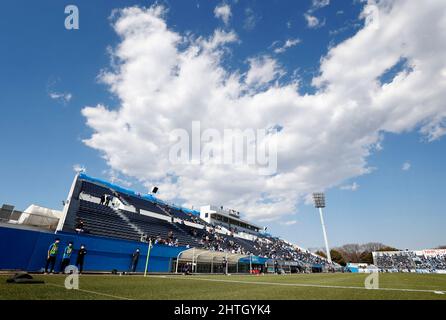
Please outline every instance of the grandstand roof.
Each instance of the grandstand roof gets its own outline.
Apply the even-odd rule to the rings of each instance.
[[[102,185],[106,187],[121,193],[153,202],[161,204],[170,206],[188,213],[198,216],[201,215],[199,211],[180,206],[162,200],[158,198],[151,194],[141,194],[132,190],[122,187],[104,180],[97,178],[89,176],[84,173],[79,173],[78,176],[79,179]]]

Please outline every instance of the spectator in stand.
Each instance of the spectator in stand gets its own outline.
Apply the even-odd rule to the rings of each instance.
[[[148,237],[147,234],[142,234],[140,238],[140,242],[147,242]]]
[[[112,200],[112,196],[110,195],[106,195],[105,200],[105,206],[109,206],[109,205]]]
[[[82,219],[80,219],[76,225],[75,231],[78,233],[83,233],[85,231],[84,227],[84,223]]]
[[[47,254],[47,257],[45,269],[45,274],[49,273],[48,272],[48,267],[51,266],[50,271],[50,273],[54,273],[54,268],[58,252],[59,248],[60,239],[56,238],[54,242],[49,246]]]
[[[70,263],[71,256],[73,251],[73,241],[72,243],[71,240],[65,248],[63,253],[63,257],[60,268],[62,273],[65,273],[65,269]]]
[[[132,272],[136,272],[136,270],[140,255],[140,251],[138,247],[135,252],[132,254],[131,269]]]
[[[76,263],[76,265],[79,269],[79,273],[82,274],[84,265],[85,254],[86,256],[87,252],[85,245],[82,244],[78,252]]]
[[[103,194],[100,198],[100,204],[103,205],[105,204],[106,198],[105,194]]]

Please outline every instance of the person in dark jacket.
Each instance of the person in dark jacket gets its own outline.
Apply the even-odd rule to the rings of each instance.
[[[140,252],[139,248],[137,248],[135,252],[132,254],[131,271],[134,272],[136,271],[137,265],[139,260]]]
[[[63,258],[61,264],[61,272],[63,273],[65,272],[65,268],[70,264],[70,261],[73,250],[73,242],[69,242],[67,246],[65,248],[63,254]]]
[[[81,219],[77,222],[75,230],[78,233],[83,233],[85,231],[84,228],[84,223],[82,219]]]
[[[105,194],[103,194],[100,198],[100,204],[103,205],[105,204],[106,198]]]
[[[76,267],[80,268],[79,269],[79,273],[82,274],[83,270],[84,264],[85,255],[87,254],[87,249],[86,251],[85,245],[82,244],[78,252],[76,263]]]
[[[227,272],[228,262],[226,258],[223,258],[223,264],[222,262],[223,270],[223,274],[225,274],[226,276]]]
[[[45,268],[45,274],[48,273],[48,268],[51,264],[51,267],[50,272],[53,273],[56,260],[59,248],[60,239],[56,238],[54,242],[49,246],[47,254],[47,258]]]
[[[279,265],[277,261],[275,259],[274,264],[274,272],[275,274],[279,274]]]
[[[113,198],[109,195],[106,195],[105,198],[105,206],[109,206],[110,202],[112,199]]]

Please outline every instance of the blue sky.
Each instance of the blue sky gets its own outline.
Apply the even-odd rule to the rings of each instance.
[[[149,7],[154,3],[149,1],[94,1],[6,1],[0,12],[0,100],[2,124],[0,170],[0,203],[10,203],[22,210],[32,203],[59,209],[74,176],[73,166],[79,164],[86,167],[89,175],[110,179],[112,175],[131,183],[133,188],[143,192],[147,185],[158,183],[170,191],[174,186],[150,176],[138,181],[138,174],[123,165],[108,161],[112,151],[83,143],[95,132],[103,133],[106,142],[108,137],[100,127],[87,125],[87,119],[99,120],[81,112],[84,108],[104,104],[110,110],[120,110],[124,99],[110,90],[110,86],[98,80],[101,70],[111,69],[110,49],[116,48],[122,40],[113,29],[115,18],[110,18],[113,10],[137,5]],[[441,136],[430,141],[420,132],[428,122],[444,113],[444,106],[438,106],[431,114],[395,128],[390,124],[379,130],[379,148],[375,148],[365,157],[368,174],[346,173],[344,177],[328,178],[315,184],[327,190],[326,220],[330,244],[335,246],[347,243],[381,242],[401,248],[426,248],[445,244],[444,231],[446,215],[440,202],[445,196],[446,143]],[[366,22],[359,17],[366,4],[360,1],[332,1],[326,6],[317,9],[310,1],[252,1],[158,1],[167,11],[163,18],[169,29],[179,34],[211,37],[216,29],[230,30],[237,34],[238,41],[227,45],[228,51],[218,64],[229,72],[249,73],[249,59],[268,56],[279,65],[284,74],[273,81],[278,85],[287,85],[298,76],[300,83],[298,90],[300,97],[323,91],[311,82],[321,71],[321,60],[330,50],[357,34]],[[294,210],[265,223],[271,232],[305,247],[321,247],[323,243],[317,211],[303,200],[303,190],[293,201]],[[68,31],[64,27],[66,4],[76,4],[80,12],[80,29]],[[230,6],[231,14],[227,24],[213,14],[217,5]],[[287,41],[299,39],[298,43],[282,53],[273,52]],[[304,14],[317,17],[319,26],[310,27]],[[170,198],[196,203],[195,199],[185,199],[185,194],[180,192]],[[341,171],[334,160],[333,167],[325,166],[326,171]],[[352,123],[355,128],[368,125],[360,121]],[[429,93],[423,103],[430,106]],[[237,202],[232,194],[228,201]],[[292,182],[285,190],[293,188]],[[272,81],[264,85],[273,86]]]

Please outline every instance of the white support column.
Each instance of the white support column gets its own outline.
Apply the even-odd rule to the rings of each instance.
[[[78,172],[75,176],[70,189],[67,199],[65,199],[65,204],[62,212],[62,216],[60,218],[57,226],[56,231],[61,231],[65,222],[68,211],[71,201],[74,190],[79,174]]]
[[[320,217],[323,231],[324,238],[326,250],[327,258],[330,263],[332,262],[331,257],[330,251],[329,247],[328,242],[325,225],[322,208],[319,208]]]
[[[252,274],[252,254],[250,254],[250,274]]]
[[[193,248],[192,261],[192,266],[191,270],[192,268],[192,273],[194,273],[194,269],[195,255],[195,247]]]

